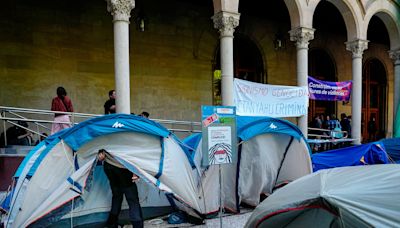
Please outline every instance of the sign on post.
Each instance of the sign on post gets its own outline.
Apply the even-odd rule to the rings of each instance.
[[[227,106],[202,106],[202,123],[203,153],[202,166],[203,166],[232,163],[237,160],[236,145],[236,113],[235,107]]]

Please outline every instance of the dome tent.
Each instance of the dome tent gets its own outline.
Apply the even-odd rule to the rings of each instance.
[[[311,156],[313,167],[313,171],[315,172],[319,170],[324,169],[339,167],[350,166],[369,165],[376,164],[384,164],[391,163],[388,153],[386,152],[386,148],[381,141],[376,142],[348,147],[326,151],[314,154]]]
[[[97,164],[97,151],[102,148],[106,149],[109,153],[128,169],[141,177],[138,188],[142,206],[153,208],[166,207],[170,205],[165,195],[171,196],[172,202],[182,209],[195,215],[200,216],[202,209],[192,171],[195,167],[188,150],[182,144],[178,138],[158,123],[134,115],[114,114],[91,119],[49,137],[30,152],[20,166],[14,177],[16,181],[8,215],[5,219],[6,227],[18,227],[34,225],[43,226],[63,222],[74,226],[105,222],[110,208],[111,194],[107,178],[102,170],[102,166]],[[140,189],[144,189],[146,194],[141,194]],[[158,194],[159,190],[166,194]],[[139,185],[148,186],[143,188]]]
[[[260,195],[269,195],[281,183],[291,181],[308,174],[312,172],[310,156],[311,151],[304,137],[299,129],[294,125],[287,121],[275,118],[265,117],[251,117],[237,116],[238,158],[237,163],[221,165],[222,169],[222,199],[224,208],[233,212],[238,212],[240,204],[243,203],[253,206],[257,206],[260,202]],[[210,166],[204,168],[201,172],[201,181],[205,196],[206,208],[206,213],[210,214],[219,210],[219,182],[218,173],[219,171],[217,166]],[[199,168],[202,160],[202,144],[201,134],[194,134],[183,141],[196,150],[192,157]]]
[[[399,194],[400,188],[400,166],[396,164],[344,167],[322,170],[299,179],[285,186],[274,193],[264,201],[255,209],[244,227],[315,227],[315,223],[320,227],[397,227],[400,222],[400,213],[398,209],[400,202],[400,198]]]

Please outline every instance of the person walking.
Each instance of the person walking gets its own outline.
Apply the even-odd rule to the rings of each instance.
[[[135,182],[139,180],[139,177],[131,172],[123,166],[116,160],[104,149],[100,149],[98,152],[98,160],[103,161],[104,171],[109,180],[110,185],[112,193],[112,203],[110,213],[107,221],[106,226],[114,228],[118,227],[118,221],[124,194],[129,206],[129,217],[130,221],[134,228],[143,228],[143,216],[141,207],[139,201],[138,192],[137,187]]]
[[[61,87],[58,87],[56,92],[57,96],[52,99],[51,111],[68,112],[74,112],[74,111],[71,99],[68,97],[65,88]],[[53,134],[63,129],[71,127],[70,120],[70,118],[68,114],[59,113],[55,113],[55,116],[54,121],[57,122],[68,122],[66,123],[53,123],[52,126],[51,130],[51,134]]]
[[[104,105],[104,111],[106,115],[116,113],[116,107],[115,102],[116,94],[115,90],[110,90],[108,94],[109,94],[109,100],[106,101]]]

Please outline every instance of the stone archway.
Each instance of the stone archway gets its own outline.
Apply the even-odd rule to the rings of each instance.
[[[240,34],[236,34],[234,39],[233,46],[234,54],[233,52],[234,64],[234,77],[245,80],[260,83],[267,83],[267,77],[264,71],[264,64],[262,55],[258,47],[251,39],[246,36]],[[221,73],[220,54],[220,50],[219,46],[218,46],[214,56],[213,73],[213,105],[221,105]]]
[[[387,115],[387,73],[384,65],[379,59],[373,58],[366,61],[364,65],[363,73],[362,106],[362,123],[361,127],[363,139],[364,143],[368,141],[368,131],[367,126],[368,122],[371,118],[375,118],[377,130],[376,140],[385,136],[386,129]]]
[[[309,51],[309,70],[308,68],[309,75],[319,80],[328,81],[337,81],[336,72],[336,67],[333,59],[325,50],[321,49],[313,49]],[[311,122],[313,117],[317,115],[323,114],[324,116],[334,114],[336,114],[336,101],[325,101],[309,100],[309,109],[308,122]]]

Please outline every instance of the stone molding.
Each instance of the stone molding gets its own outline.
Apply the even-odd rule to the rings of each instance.
[[[311,28],[301,27],[299,27],[289,31],[290,36],[290,40],[296,42],[296,47],[299,49],[308,49],[309,43],[309,41],[314,39],[314,35],[315,29]]]
[[[368,42],[370,41],[364,40],[353,40],[355,41],[346,42],[346,50],[351,51],[353,55],[352,54],[353,58],[362,58],[363,54],[363,53],[367,48],[368,50]]]
[[[239,21],[240,15],[239,13],[235,13],[225,12],[222,11],[217,13],[212,17],[212,19],[214,23],[214,28],[219,30],[220,36],[221,37],[232,37],[236,27],[239,25]]]
[[[129,23],[130,15],[131,10],[134,9],[135,5],[135,0],[106,0],[107,4],[107,8],[108,12],[110,12],[113,17],[113,21],[125,21]]]
[[[400,49],[396,50],[390,51],[387,53],[389,53],[389,57],[393,60],[395,66],[396,65],[400,65]]]

